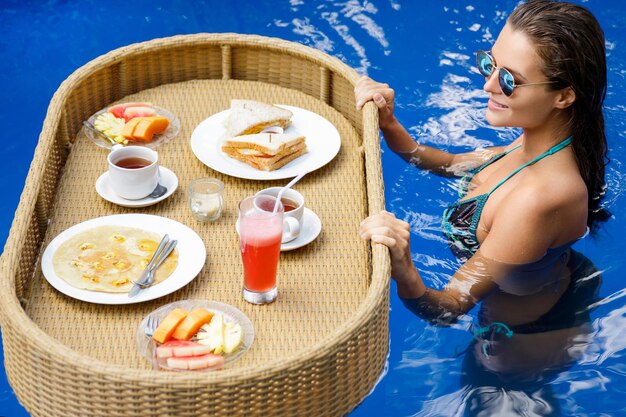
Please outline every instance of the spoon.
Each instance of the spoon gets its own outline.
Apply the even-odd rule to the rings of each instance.
[[[282,188],[279,191],[276,198],[276,202],[281,201],[282,196],[285,191],[290,188],[296,183],[305,175],[309,172],[307,171],[303,171],[294,178],[286,185]],[[278,209],[278,204],[274,205],[273,213],[276,213]]]
[[[156,187],[147,197],[153,198],[157,198],[162,196],[163,195],[168,191],[168,188],[163,185],[159,183],[158,182]]]
[[[100,136],[106,139],[110,142],[112,146],[111,150],[116,149],[124,146],[118,143],[112,138],[105,133],[98,129],[92,124],[88,121],[83,121],[83,126]]]
[[[165,194],[168,190],[168,188],[160,183],[161,179],[160,168],[158,171],[158,180],[156,188],[146,197],[155,198],[156,198],[160,197]]]

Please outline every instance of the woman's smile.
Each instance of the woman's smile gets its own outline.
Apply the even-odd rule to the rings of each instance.
[[[508,109],[508,106],[505,105],[496,101],[492,98],[491,97],[488,101],[488,108],[491,110],[497,111],[501,110]]]

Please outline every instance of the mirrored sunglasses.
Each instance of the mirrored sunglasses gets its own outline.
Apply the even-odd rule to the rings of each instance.
[[[531,83],[517,84],[513,76],[510,71],[503,67],[497,67],[494,62],[493,58],[486,52],[480,49],[476,54],[476,61],[477,67],[480,73],[487,78],[489,78],[497,68],[498,72],[498,80],[500,88],[503,94],[510,97],[516,87],[545,84],[551,84],[556,81],[548,81]]]

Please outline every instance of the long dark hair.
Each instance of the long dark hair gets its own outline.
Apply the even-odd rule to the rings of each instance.
[[[600,205],[605,193],[605,166],[608,162],[603,109],[603,104],[606,93],[607,75],[604,33],[592,13],[583,7],[571,3],[546,0],[530,0],[515,9],[507,20],[513,29],[526,34],[535,45],[543,64],[543,72],[548,79],[554,82],[552,89],[561,89],[569,86],[575,91],[576,101],[567,109],[570,113],[569,126],[573,140],[572,145],[581,175],[587,187],[589,197],[588,204],[589,209],[588,226],[593,229],[599,221],[606,220],[610,214]]]

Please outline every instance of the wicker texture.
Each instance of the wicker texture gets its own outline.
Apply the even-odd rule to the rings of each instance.
[[[371,104],[361,113],[354,110],[353,87],[358,75],[339,61],[311,48],[277,39],[230,34],[202,34],[159,39],[114,50],[79,69],[62,84],[52,100],[0,265],[1,319],[7,375],[20,401],[35,416],[259,415],[296,416],[344,415],[356,406],[371,389],[383,370],[388,348],[388,291],[389,262],[386,250],[361,242],[356,231],[361,218],[384,207],[376,111]],[[307,206],[318,214],[324,227],[320,236],[306,247],[282,254],[279,267],[279,300],[268,306],[252,306],[241,299],[241,264],[235,226],[237,201],[265,187],[282,185],[284,181],[252,181],[226,176],[203,165],[191,152],[189,140],[194,127],[208,116],[229,107],[230,98],[247,98],[302,107],[324,116],[338,128],[343,146],[334,161],[306,176],[296,187],[307,198]],[[179,221],[197,231],[205,243],[208,256],[203,270],[191,283],[173,294],[145,303],[120,306],[95,305],[72,299],[54,290],[43,277],[39,264],[41,251],[52,238],[74,224],[103,215],[138,212],[159,215]],[[115,101],[148,100],[177,114],[182,122],[179,137],[158,148],[161,164],[173,170],[179,178],[179,188],[170,198],[154,206],[138,209],[123,208],[102,200],[95,191],[94,182],[106,168],[106,150],[94,146],[80,130],[80,123],[93,113]],[[165,303],[188,298],[217,300],[236,306],[252,319],[257,339],[245,356],[219,372],[175,373],[150,371],[148,363],[138,355],[134,343],[135,328],[146,314]],[[217,223],[204,224],[194,221],[186,205],[186,188],[193,177],[214,176],[225,182],[225,211]]]

